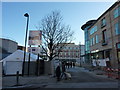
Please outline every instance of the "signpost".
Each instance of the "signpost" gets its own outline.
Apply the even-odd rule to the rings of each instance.
[[[39,48],[42,42],[42,31],[38,30],[35,31],[35,30],[31,30],[29,31],[29,41],[28,41],[28,45],[30,45],[30,51],[31,51],[31,47],[32,45],[38,45]],[[38,67],[40,66],[38,65],[39,64],[39,54],[40,52],[38,52],[38,59],[37,59],[37,65],[36,65],[36,75],[38,75]],[[29,75],[29,68],[30,68],[30,57],[29,57],[29,62],[28,62],[28,75]],[[29,55],[29,56],[31,56]],[[39,50],[38,50],[39,51]],[[31,52],[30,52],[31,53]]]

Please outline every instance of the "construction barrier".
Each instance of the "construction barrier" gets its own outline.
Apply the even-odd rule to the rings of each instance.
[[[104,69],[106,73],[104,74],[108,76],[108,78],[113,78],[120,79],[120,69],[107,68]]]

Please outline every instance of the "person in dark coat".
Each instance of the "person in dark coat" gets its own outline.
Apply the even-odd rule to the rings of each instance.
[[[73,67],[75,67],[75,62],[73,62]]]
[[[56,73],[57,81],[60,81],[61,72],[59,64],[56,69]]]

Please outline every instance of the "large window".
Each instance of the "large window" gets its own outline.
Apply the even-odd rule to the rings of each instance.
[[[96,40],[95,40],[97,44],[99,42],[98,35],[95,36]]]
[[[97,31],[97,26],[95,26],[91,29],[90,30],[90,35],[91,35]]]
[[[92,37],[90,40],[90,46],[94,45],[93,44],[92,41]]]
[[[89,51],[89,41],[86,41],[85,46],[85,51]]]
[[[94,46],[95,43],[95,38],[93,36],[92,40]]]
[[[90,39],[90,44],[91,46],[95,44],[95,38],[94,37]]]
[[[118,49],[120,49],[120,43],[118,43],[117,46]]]
[[[102,33],[103,39],[103,43],[106,43],[107,41],[107,33],[105,29]]]
[[[115,25],[115,33],[116,35],[120,34],[120,23],[117,22]]]
[[[118,18],[116,17],[120,16],[120,6],[114,10],[114,18]]]
[[[105,26],[106,26],[106,19],[104,17],[101,21],[101,28]]]

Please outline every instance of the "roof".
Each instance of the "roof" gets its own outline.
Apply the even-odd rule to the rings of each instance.
[[[18,44],[17,42],[6,38],[0,38],[0,39],[3,43],[4,39],[6,41],[10,41],[15,43]]]
[[[89,21],[85,23],[87,24],[84,24],[81,28],[83,31],[86,27],[91,26],[95,23],[96,23],[96,20],[89,20]]]
[[[120,1],[119,0],[116,2],[108,9],[97,19],[95,20],[91,20],[87,22],[85,23],[87,24],[82,25],[81,28],[83,30],[88,26],[94,26],[92,25],[96,24],[97,21],[104,16],[107,12],[111,10],[120,3]]]
[[[20,50],[18,50],[16,51],[5,58],[4,57],[3,61],[23,61],[24,51]],[[38,56],[31,53],[30,57],[30,61],[36,61]],[[28,61],[29,55],[28,51],[27,53],[26,51],[26,57],[25,61]],[[41,58],[40,57],[40,59],[41,59]]]

